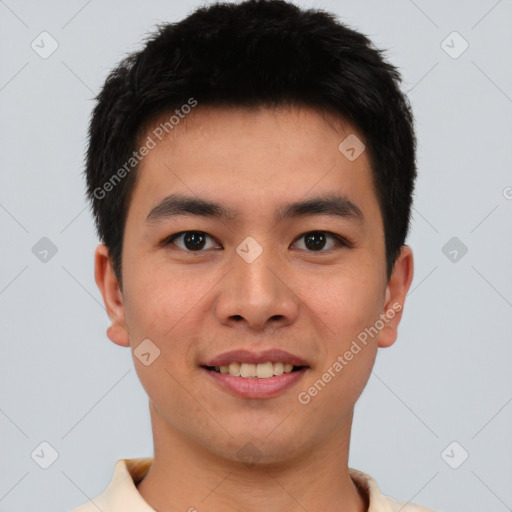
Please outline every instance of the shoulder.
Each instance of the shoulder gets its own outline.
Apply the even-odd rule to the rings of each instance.
[[[146,503],[137,490],[136,485],[144,476],[153,462],[153,458],[149,457],[145,458],[123,459],[117,460],[112,474],[112,478],[110,482],[103,492],[87,502],[68,512],[75,512],[154,512],[154,510]]]
[[[361,471],[349,468],[350,475],[360,492],[366,495],[369,505],[368,512],[434,512],[433,510],[417,504],[397,500],[392,497],[383,495],[376,481],[369,475]]]
[[[417,504],[399,501],[385,495],[385,499],[387,499],[390,505],[390,512],[435,512],[433,510]]]
[[[88,502],[76,508],[70,510],[69,512],[97,512],[98,510],[97,506],[95,505],[90,502]]]

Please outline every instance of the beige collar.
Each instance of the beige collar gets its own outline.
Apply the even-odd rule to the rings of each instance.
[[[153,462],[153,457],[146,458],[121,459],[116,462],[111,482],[102,494],[71,512],[97,512],[98,508],[104,512],[155,512],[142,497],[136,486],[145,476]],[[403,502],[399,502],[382,494],[375,480],[364,472],[349,468],[349,473],[356,486],[369,497],[369,505],[368,512],[394,512],[400,510],[404,512],[432,512],[425,508],[413,505],[407,505]]]

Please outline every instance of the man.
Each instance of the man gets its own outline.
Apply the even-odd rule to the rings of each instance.
[[[399,89],[400,76],[366,37],[344,26],[326,12],[300,9],[287,1],[251,1],[200,8],[179,23],[162,25],[141,50],[129,56],[110,74],[99,96],[91,121],[86,173],[88,191],[101,241],[95,253],[95,276],[112,323],[107,332],[111,342],[131,348],[136,371],[148,396],[154,442],[154,458],[118,460],[111,483],[102,494],[75,511],[129,512],[134,511],[304,511],[337,510],[345,512],[428,511],[384,496],[371,476],[347,466],[354,406],[370,376],[378,348],[393,345],[413,273],[413,255],[406,243],[416,170],[413,119],[408,102]]]

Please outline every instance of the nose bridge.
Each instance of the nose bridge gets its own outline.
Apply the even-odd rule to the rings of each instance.
[[[222,323],[244,319],[251,328],[263,328],[267,322],[274,322],[278,321],[284,324],[292,321],[296,318],[298,309],[298,301],[290,286],[286,284],[283,266],[279,264],[279,259],[271,249],[256,246],[253,240],[249,240],[237,247],[237,253],[233,255],[233,271],[229,273],[221,293],[217,307],[217,315]]]
[[[276,296],[280,294],[279,287],[276,282],[276,269],[271,270],[272,261],[275,267],[277,266],[275,256],[272,258],[268,250],[266,254],[262,254],[256,259],[249,263],[241,258],[235,263],[236,269],[236,285],[240,294],[242,299],[246,297],[248,302],[255,304],[273,301],[276,301]]]

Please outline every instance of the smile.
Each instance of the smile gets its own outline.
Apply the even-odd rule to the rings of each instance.
[[[214,366],[206,366],[207,369],[221,374],[226,374],[234,377],[266,379],[299,370],[303,368],[303,366],[295,366],[289,363],[275,362],[268,362],[256,364],[250,363],[245,363],[233,362],[228,365]]]
[[[221,390],[237,397],[256,399],[269,398],[275,397],[297,383],[311,367],[307,361],[299,356],[277,348],[273,348],[256,352],[244,349],[232,350],[216,356],[212,359],[204,361],[200,365],[201,369],[215,386],[219,386]]]

